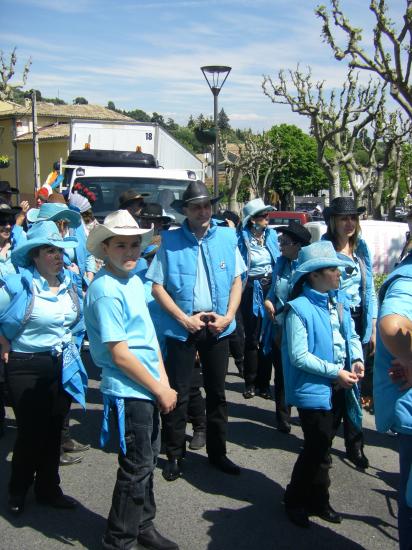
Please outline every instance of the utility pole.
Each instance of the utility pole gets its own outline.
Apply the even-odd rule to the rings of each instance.
[[[40,187],[40,173],[39,150],[38,140],[37,117],[37,113],[36,92],[33,90],[31,99],[32,103],[32,124],[33,146],[33,162],[34,184],[34,192],[36,193]]]

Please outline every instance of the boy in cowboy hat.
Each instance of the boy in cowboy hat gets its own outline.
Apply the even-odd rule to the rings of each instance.
[[[165,479],[169,481],[176,480],[181,474],[181,461],[185,453],[185,432],[190,385],[197,351],[202,362],[206,402],[207,425],[206,430],[206,446],[210,463],[227,474],[239,474],[241,469],[226,457],[227,406],[225,396],[225,379],[228,362],[228,337],[235,329],[235,314],[240,302],[241,288],[240,276],[245,267],[237,247],[236,234],[232,229],[218,226],[211,218],[213,205],[220,197],[211,198],[205,185],[199,181],[193,181],[188,186],[181,199],[171,205],[187,217],[180,229],[162,233],[162,244],[146,275],[153,283],[152,294],[166,312],[165,327],[167,353],[166,368],[171,385],[178,393],[176,409],[164,417],[163,423],[168,461],[163,472]]]
[[[340,523],[343,518],[330,507],[328,488],[330,484],[329,473],[330,459],[329,455],[333,430],[333,413],[331,409],[332,384],[337,383],[349,391],[364,374],[362,347],[354,328],[345,294],[339,291],[340,268],[347,264],[338,258],[331,242],[320,241],[302,248],[298,257],[298,264],[291,281],[293,299],[287,305],[282,344],[282,359],[285,381],[286,403],[297,406],[304,436],[304,446],[295,464],[290,482],[287,487],[284,500],[288,517],[293,523],[301,527],[310,527],[308,515],[316,515],[329,522]],[[354,416],[360,413],[359,408],[353,410]]]
[[[103,224],[92,229],[87,240],[87,247],[94,256],[105,261],[105,265],[98,273],[88,289],[85,302],[85,318],[93,361],[102,369],[101,390],[104,396],[105,418],[102,434],[102,444],[106,441],[108,434],[108,419],[110,408],[116,408],[120,438],[119,467],[103,545],[105,549],[135,548],[136,539],[140,545],[157,550],[178,550],[177,544],[163,537],[152,525],[156,510],[153,492],[153,473],[159,449],[159,422],[158,409],[165,413],[171,412],[176,402],[176,392],[169,386],[153,324],[146,303],[143,282],[132,274],[141,250],[146,248],[152,236],[152,229],[141,229],[128,211],[120,210],[107,215]]]

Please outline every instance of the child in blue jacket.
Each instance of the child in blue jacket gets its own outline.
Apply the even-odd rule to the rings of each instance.
[[[309,515],[316,515],[329,522],[340,523],[342,518],[329,504],[329,454],[332,441],[333,417],[331,400],[332,385],[336,383],[345,388],[349,407],[354,424],[362,421],[356,384],[364,372],[362,346],[354,328],[345,293],[338,291],[340,275],[339,267],[345,267],[345,262],[338,259],[332,244],[327,241],[321,241],[305,247],[299,252],[297,268],[292,278],[292,300],[287,304],[282,345],[282,355],[285,383],[286,403],[297,407],[304,436],[304,446],[296,462],[284,498],[288,519],[300,527],[309,527]]]

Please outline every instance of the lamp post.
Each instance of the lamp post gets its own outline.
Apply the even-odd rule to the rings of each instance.
[[[217,196],[219,192],[218,185],[218,142],[219,136],[217,119],[218,117],[218,96],[231,70],[231,67],[225,66],[202,66],[201,70],[214,97],[214,121],[215,131],[214,156],[214,168],[213,172],[214,178],[213,192],[214,196]]]

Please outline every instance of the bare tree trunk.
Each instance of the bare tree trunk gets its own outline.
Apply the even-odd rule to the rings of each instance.
[[[382,197],[384,186],[384,170],[378,167],[377,176],[377,183],[375,192],[374,192],[372,200],[373,218],[377,220],[382,220]]]
[[[239,209],[238,205],[237,196],[242,177],[242,170],[237,167],[233,167],[227,175],[228,191],[228,209],[237,213],[239,213]]]

